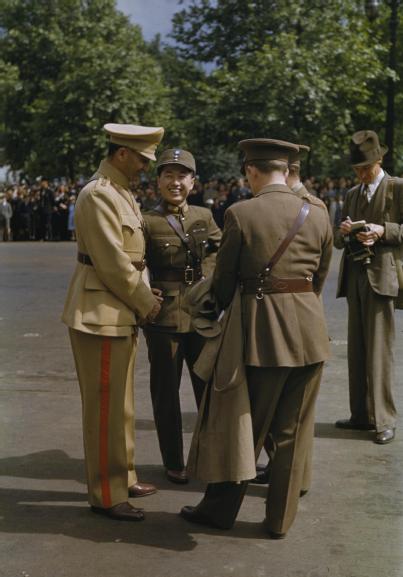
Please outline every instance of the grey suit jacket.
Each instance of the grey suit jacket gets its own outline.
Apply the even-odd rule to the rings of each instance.
[[[374,247],[375,256],[371,259],[371,264],[366,267],[368,280],[373,290],[380,295],[394,297],[398,295],[399,288],[396,265],[396,257],[402,252],[403,244],[403,178],[394,178],[395,182],[392,201],[388,207],[387,195],[388,183],[392,177],[386,173],[370,202],[364,211],[360,201],[361,185],[356,186],[349,190],[346,196],[342,212],[342,221],[348,216],[354,221],[364,219],[368,222],[385,226],[385,233],[381,240]],[[347,269],[345,260],[346,256],[344,252],[340,266],[337,297],[346,296]],[[340,249],[346,248],[344,238],[338,229],[334,229],[334,245]]]

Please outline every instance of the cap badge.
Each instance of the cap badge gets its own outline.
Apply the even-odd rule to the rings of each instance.
[[[175,149],[173,152],[173,160],[176,161],[178,160],[180,155],[181,151],[180,149]]]

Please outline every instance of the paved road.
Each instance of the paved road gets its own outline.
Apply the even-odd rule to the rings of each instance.
[[[332,340],[333,355],[326,368],[317,408],[313,488],[301,501],[297,520],[285,540],[280,542],[266,540],[260,524],[264,511],[264,488],[256,486],[250,488],[235,528],[227,533],[186,524],[177,514],[182,505],[197,503],[202,486],[194,482],[183,488],[169,484],[163,477],[152,415],[147,383],[148,370],[144,342],[140,348],[137,370],[137,460],[140,479],[157,483],[160,490],[156,495],[140,500],[147,513],[147,522],[140,524],[126,524],[106,520],[90,513],[86,501],[78,387],[65,327],[59,321],[67,283],[73,269],[76,246],[72,243],[0,243],[0,380],[1,420],[0,491],[2,512],[0,518],[0,577],[227,577],[403,577],[403,444],[400,430],[395,442],[384,447],[371,442],[370,433],[335,430],[334,419],[348,416],[346,369],[346,308],[344,300],[334,300],[338,254],[334,259],[332,272],[326,289],[325,302]],[[397,404],[403,414],[403,312],[397,314]],[[182,396],[185,418],[185,437],[188,445],[195,416],[189,381],[185,379]]]

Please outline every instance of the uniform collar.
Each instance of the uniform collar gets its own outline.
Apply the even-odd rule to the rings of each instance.
[[[184,201],[180,206],[169,204],[164,199],[161,203],[161,204],[165,212],[167,212],[171,214],[179,214],[183,215],[187,213],[189,209],[189,207],[186,201]]]
[[[129,189],[129,179],[119,170],[110,163],[107,159],[103,159],[100,164],[97,172],[110,179],[114,183],[119,185],[125,189]]]
[[[272,192],[287,192],[289,193],[293,191],[286,185],[282,184],[270,184],[272,185],[267,185],[263,187],[260,191],[255,194],[255,197],[257,197],[264,194]]]

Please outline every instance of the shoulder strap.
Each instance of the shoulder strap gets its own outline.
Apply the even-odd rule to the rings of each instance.
[[[261,274],[264,275],[270,273],[273,268],[278,261],[305,221],[310,211],[310,206],[308,202],[304,202],[291,228],[282,242]]]
[[[166,214],[161,204],[159,204],[154,210],[158,212],[165,217],[168,223],[177,235],[181,240],[185,246],[187,250],[189,250],[193,258],[197,260],[199,259],[199,256],[190,242],[189,236],[186,236],[181,226],[176,217],[172,214]]]

